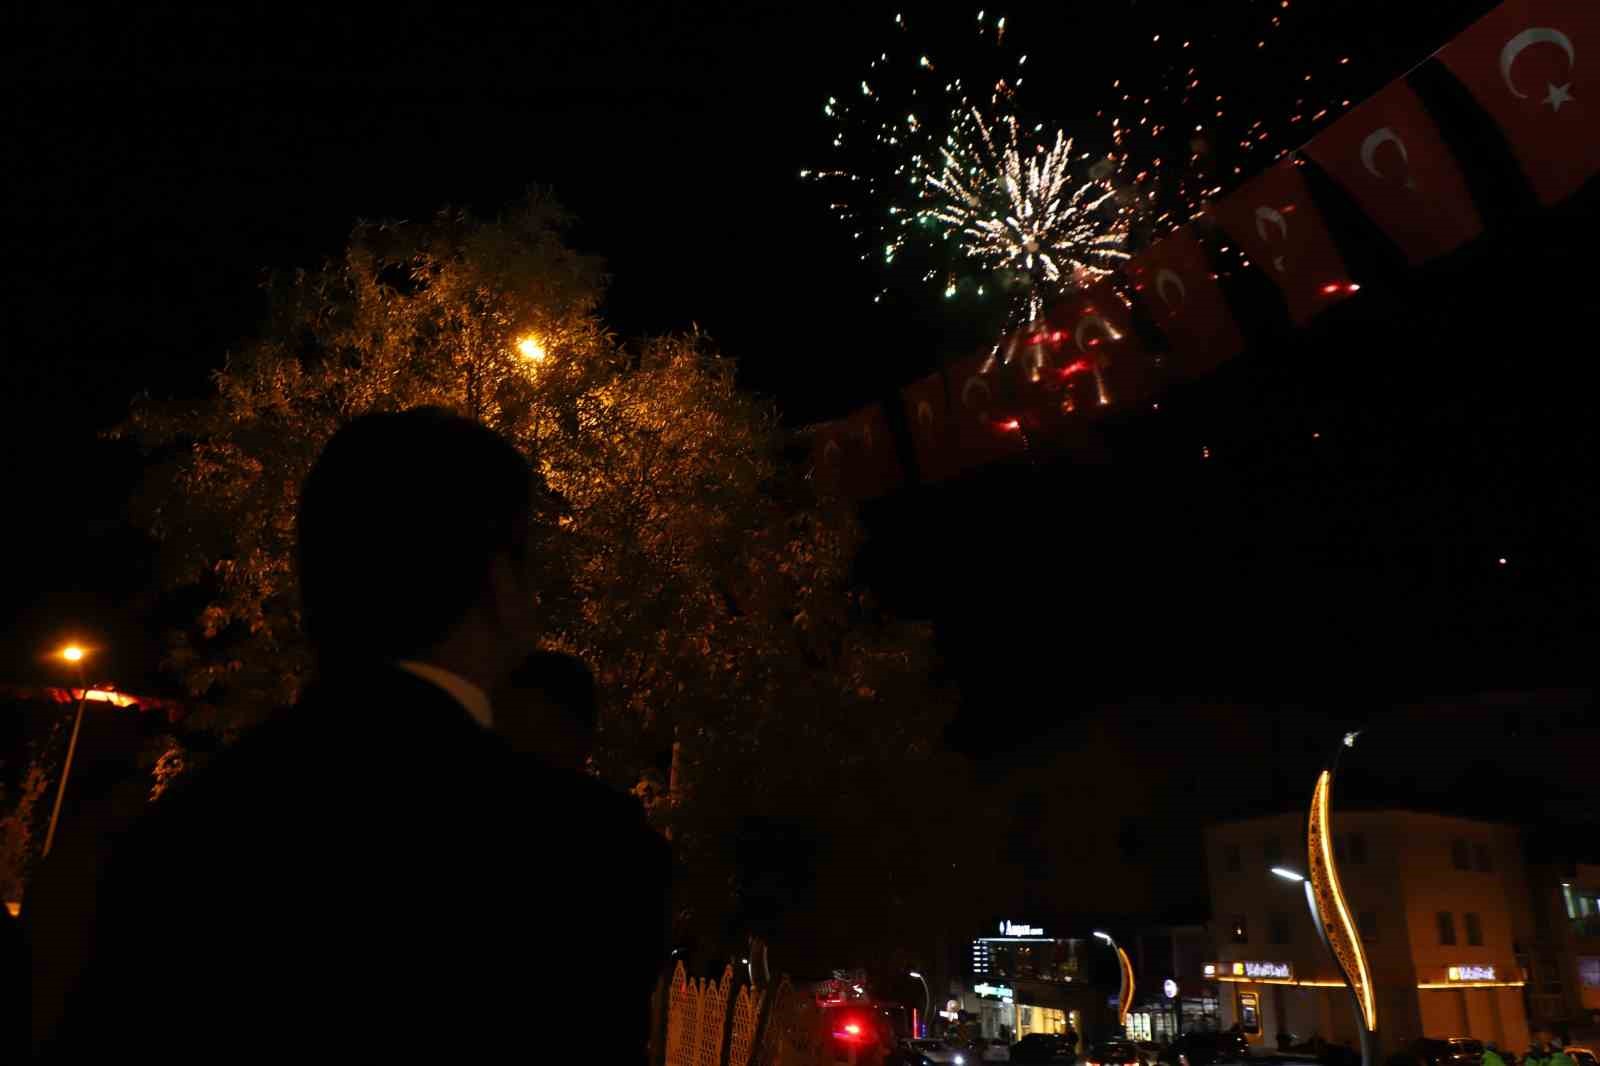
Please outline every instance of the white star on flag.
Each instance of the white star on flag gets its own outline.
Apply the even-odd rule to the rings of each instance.
[[[1559,111],[1560,105],[1565,102],[1570,102],[1574,99],[1570,92],[1570,84],[1559,86],[1547,83],[1550,91],[1543,102],[1549,104],[1553,111]]]

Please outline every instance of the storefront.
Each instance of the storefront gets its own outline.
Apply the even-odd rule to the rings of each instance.
[[[1360,1046],[1343,981],[1299,978],[1291,962],[1280,960],[1237,960],[1206,965],[1206,977],[1216,980],[1219,988],[1219,1028],[1235,1027],[1256,1047],[1276,1048],[1285,1036],[1297,1044],[1316,1037],[1338,1043]]]
[[[1014,1000],[1014,989],[1010,986],[979,982],[973,988],[981,1034],[987,1039],[1003,1039],[1009,1042],[1016,1040],[1016,1010]]]
[[[1402,982],[1382,975],[1374,982],[1380,1005],[1380,1019],[1391,1019],[1387,1029],[1380,1024],[1393,1048],[1413,1036],[1465,1036],[1511,1048],[1527,1046],[1530,1037],[1520,978],[1506,981],[1496,965],[1459,964],[1443,968],[1442,972],[1417,971],[1416,978]],[[1274,1049],[1282,1038],[1300,1044],[1313,1036],[1354,1047],[1360,1042],[1343,980],[1301,979],[1288,962],[1263,961],[1220,962],[1206,966],[1223,989],[1219,1022],[1224,1029],[1236,1025],[1252,1044]]]
[[[1031,1033],[1061,1034],[1070,1030],[1084,1035],[1084,1010],[1080,1000],[1089,994],[1087,987],[1060,987],[1041,982],[1022,982],[1017,985],[979,982],[973,986],[968,1006],[977,1017],[982,1036],[1014,1042]]]
[[[1530,1035],[1523,995],[1523,981],[1505,981],[1495,965],[1463,965],[1447,967],[1442,980],[1420,980],[1417,985],[1418,1005],[1424,1033],[1461,1034],[1506,1047],[1519,1048],[1528,1046]]]
[[[1129,1012],[1126,1028],[1129,1039],[1168,1043],[1179,1033],[1215,1031],[1220,1028],[1217,985],[1209,982],[1168,978],[1156,989],[1141,998]]]

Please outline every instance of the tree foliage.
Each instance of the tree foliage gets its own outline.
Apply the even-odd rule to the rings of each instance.
[[[849,582],[861,533],[848,507],[817,495],[804,470],[784,458],[783,433],[773,406],[736,388],[734,367],[698,332],[620,346],[597,315],[605,279],[599,262],[567,248],[561,235],[568,220],[546,195],[537,192],[489,223],[449,210],[425,224],[358,224],[342,257],[271,282],[271,313],[261,334],[228,358],[208,399],[194,406],[139,401],[124,428],[158,459],[139,508],[162,546],[168,587],[196,610],[173,636],[170,664],[229,731],[294,698],[310,673],[310,660],[299,629],[291,552],[297,488],[322,444],[343,421],[363,412],[437,403],[481,420],[525,449],[544,484],[535,532],[544,570],[539,592],[545,643],[577,652],[596,670],[603,700],[598,772],[635,792],[678,847],[690,909],[715,910],[735,884],[721,837],[732,819],[862,795],[925,754],[949,703],[932,685],[931,634],[884,618]],[[544,358],[530,360],[525,339],[537,340]]]

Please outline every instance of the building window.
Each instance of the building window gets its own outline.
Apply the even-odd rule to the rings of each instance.
[[[1452,913],[1447,911],[1437,912],[1437,920],[1439,941],[1440,945],[1455,945],[1457,941]]]
[[[1467,840],[1457,839],[1452,842],[1452,855],[1454,867],[1459,870],[1470,870],[1471,866],[1469,846]]]
[[[1245,916],[1235,914],[1230,925],[1230,938],[1232,943],[1241,944],[1248,943],[1247,922]]]
[[[1480,872],[1492,872],[1493,868],[1490,851],[1486,843],[1478,842],[1474,844],[1474,852],[1475,868]]]
[[[1266,864],[1270,867],[1282,865],[1282,843],[1279,837],[1273,836],[1265,839],[1263,843],[1263,853]]]
[[[1362,911],[1357,914],[1357,923],[1363,941],[1375,944],[1378,940],[1378,927],[1376,911]]]
[[[1349,861],[1353,864],[1365,864],[1367,860],[1367,848],[1365,839],[1362,834],[1350,834],[1348,843]]]
[[[1464,917],[1467,944],[1471,946],[1483,946],[1483,938],[1480,918],[1477,913],[1467,912]]]
[[[1275,912],[1269,915],[1269,943],[1276,945],[1285,945],[1291,943],[1290,921],[1288,915],[1280,912]]]
[[[1242,868],[1241,847],[1237,844],[1225,844],[1224,849],[1224,866],[1226,871],[1230,873],[1239,873]]]
[[[1578,971],[1580,983],[1584,988],[1600,988],[1600,956],[1578,957]]]

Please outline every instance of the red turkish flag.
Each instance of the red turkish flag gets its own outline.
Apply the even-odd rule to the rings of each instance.
[[[1109,281],[1101,281],[1065,300],[1051,311],[1052,370],[1067,387],[1061,404],[1065,414],[1087,416],[1106,406],[1130,404],[1150,388],[1149,359],[1133,333],[1129,310]]]
[[[1436,54],[1503,130],[1541,202],[1552,205],[1574,192],[1600,167],[1600,4],[1571,0],[1507,0]]]
[[[857,500],[872,499],[886,494],[899,487],[903,480],[901,466],[882,404],[875,403],[850,415],[847,421],[845,492]]]
[[[871,499],[893,490],[901,481],[899,464],[885,414],[880,404],[874,404],[843,418],[811,427],[813,476],[819,488],[857,500]]]
[[[813,425],[809,430],[812,446],[811,462],[813,479],[820,490],[831,493],[840,493],[844,491],[845,470],[845,448],[848,438],[848,423],[844,419]]]
[[[943,372],[936,372],[902,389],[905,413],[921,478],[926,482],[935,482],[949,476],[957,466],[956,443]]]
[[[1334,123],[1305,147],[1305,152],[1350,193],[1363,210],[1393,238],[1414,266],[1457,248],[1480,233],[1483,226],[1459,167],[1416,94],[1400,79]]]
[[[953,364],[947,369],[957,452],[953,466],[957,471],[1022,452],[1024,444],[1016,411],[1004,402],[1004,387],[998,376],[1005,371],[997,367],[986,374],[982,371],[990,358],[985,353]]]
[[[1245,344],[1200,242],[1187,227],[1181,227],[1128,262],[1126,272],[1173,350],[1166,362],[1170,372],[1181,379],[1207,372],[1238,353]]]
[[[1265,272],[1284,292],[1292,320],[1303,325],[1319,311],[1355,291],[1348,272],[1296,166],[1288,159],[1262,173],[1216,204],[1213,211],[1220,225],[1240,246],[1252,264]]]

